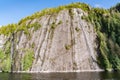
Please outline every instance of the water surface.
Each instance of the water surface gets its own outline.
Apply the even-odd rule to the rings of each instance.
[[[9,73],[0,73],[0,80],[120,80],[120,72],[82,72],[78,73],[72,72],[74,73],[70,72],[72,73],[28,73],[30,74],[26,73],[11,73],[13,74]]]

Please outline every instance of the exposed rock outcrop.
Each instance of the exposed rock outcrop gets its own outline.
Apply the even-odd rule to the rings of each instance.
[[[33,50],[35,59],[34,57],[34,59],[31,68],[29,68],[29,71],[64,71],[83,70],[96,70],[100,69],[97,63],[97,59],[96,59],[98,55],[96,50],[98,46],[99,45],[95,42],[96,40],[96,33],[94,30],[93,26],[89,23],[82,19],[80,18],[84,15],[88,15],[85,12],[80,9],[73,8],[72,10],[71,8],[72,15],[69,10],[65,10],[61,11],[57,14],[49,15],[44,16],[39,19],[33,19],[35,20],[28,22],[31,24],[36,22],[40,23],[42,27],[35,31],[34,30],[33,28],[29,29],[29,35],[24,34],[24,32],[23,31],[19,32],[16,34],[17,42],[15,46],[16,46],[16,54],[14,62],[14,70],[17,71],[23,70],[22,65],[24,65],[24,63],[21,63],[22,58],[25,54],[25,49],[29,49]]]
[[[100,24],[102,24],[102,20],[98,26],[97,22],[95,23],[94,21],[97,21],[96,17],[100,17],[96,14],[93,16],[95,16],[91,21],[93,22],[92,23],[83,18],[87,16],[89,16],[90,11],[86,12],[80,8],[67,8],[69,9],[64,9],[60,11],[57,13],[51,14],[47,14],[43,16],[37,18],[26,20],[26,22],[18,25],[20,25],[13,33],[6,36],[4,35],[0,35],[0,47],[3,52],[2,54],[7,55],[1,59],[0,60],[0,64],[1,62],[2,66],[0,66],[1,70],[5,70],[10,71],[9,70],[13,69],[13,71],[33,71],[37,72],[44,71],[73,71],[94,70],[102,70],[102,67],[107,68],[105,69],[110,68],[108,69],[114,68],[114,65],[112,65],[114,61],[110,61],[110,59],[114,59],[114,57],[117,61],[117,65],[115,63],[115,69],[118,65],[119,67],[119,59],[116,55],[112,57],[107,54],[114,54],[109,52],[113,50],[111,50],[111,44],[109,48],[107,45],[113,43],[112,39],[111,42],[109,39],[109,43],[105,43],[106,39],[107,40],[104,29],[100,31]],[[114,49],[119,49],[119,45],[113,45],[117,48]],[[102,60],[105,61],[101,67]],[[5,61],[5,63],[9,63],[8,65],[4,64]],[[94,9],[94,11],[98,12],[98,11]],[[99,15],[101,15],[102,11],[101,11]],[[98,27],[95,27],[96,24]],[[10,54],[11,52],[11,56],[10,58]],[[101,18],[102,19],[101,17],[99,20],[99,22]],[[110,48],[109,50],[107,49]],[[3,67],[6,66],[5,68]]]

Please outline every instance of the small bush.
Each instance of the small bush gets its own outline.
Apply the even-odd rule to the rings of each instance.
[[[0,49],[0,60],[4,59],[5,57],[5,52],[4,54],[3,50]]]
[[[80,30],[77,26],[75,29],[78,33]]]
[[[56,25],[54,21],[51,25],[51,29],[55,29]]]
[[[33,51],[29,49],[30,50],[27,50],[23,58],[22,62],[23,66],[23,70],[25,71],[30,69],[32,65],[34,58],[34,52]]]
[[[2,71],[5,72],[9,72],[11,69],[11,63],[10,56],[7,56],[3,62],[2,63]]]
[[[58,25],[62,24],[62,23],[61,19],[58,24]]]
[[[66,50],[70,50],[71,46],[72,45],[65,45],[65,48]]]

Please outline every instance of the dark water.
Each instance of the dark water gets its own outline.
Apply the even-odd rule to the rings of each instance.
[[[34,74],[32,73],[28,74],[24,73],[19,74],[13,73],[14,74],[6,73],[0,73],[0,80],[120,80],[120,72],[83,72],[79,73],[38,73]]]

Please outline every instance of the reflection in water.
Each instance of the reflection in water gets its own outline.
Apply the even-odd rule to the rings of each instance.
[[[25,73],[27,74],[23,73],[18,73],[20,74],[14,73],[13,74],[7,73],[0,73],[0,80],[119,80],[120,78],[120,72],[108,72],[110,73],[106,72],[85,72],[77,73],[73,72],[75,73],[33,73],[35,74],[31,73],[29,74]]]

